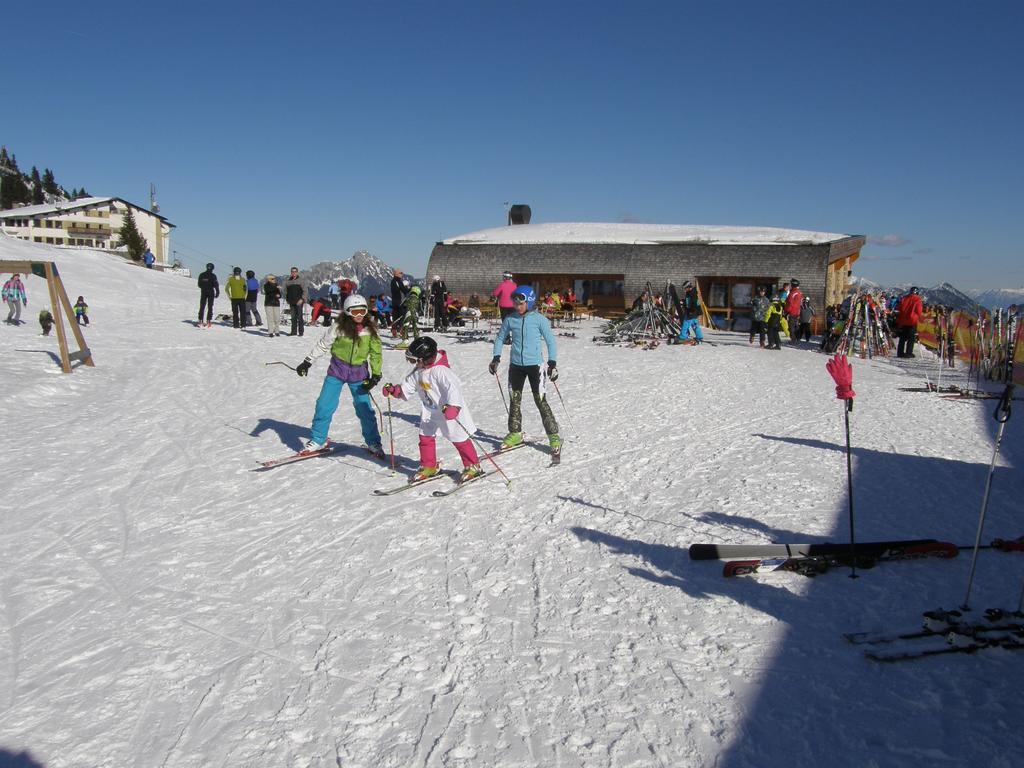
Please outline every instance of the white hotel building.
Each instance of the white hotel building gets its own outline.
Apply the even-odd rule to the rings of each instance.
[[[89,197],[61,203],[26,206],[0,211],[0,228],[5,234],[25,241],[52,245],[111,249],[120,239],[119,233],[126,213],[131,208],[139,233],[144,237],[158,264],[169,266],[170,233],[174,225],[160,215],[116,197]]]

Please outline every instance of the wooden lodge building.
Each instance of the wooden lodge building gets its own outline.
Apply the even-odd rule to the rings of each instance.
[[[698,284],[704,301],[718,326],[742,331],[749,327],[749,299],[761,284],[773,290],[795,277],[819,314],[825,305],[840,302],[846,292],[849,272],[865,242],[865,237],[775,228],[601,223],[512,224],[438,241],[431,254],[426,274],[442,276],[449,290],[465,301],[475,294],[485,303],[504,271],[512,272],[518,284],[531,284],[539,294],[553,290],[561,292],[573,287],[580,305],[589,305],[596,314],[617,314],[628,308],[649,282],[656,291],[662,291],[669,280],[678,286],[687,280]]]

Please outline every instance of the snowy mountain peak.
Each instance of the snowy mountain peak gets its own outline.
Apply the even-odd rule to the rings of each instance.
[[[355,281],[360,293],[367,296],[388,293],[393,273],[393,268],[366,250],[358,250],[351,257],[343,261],[325,261],[312,265],[300,273],[308,287],[310,297],[314,298],[326,295],[330,284],[345,278]],[[410,276],[410,280],[414,283],[419,282]]]

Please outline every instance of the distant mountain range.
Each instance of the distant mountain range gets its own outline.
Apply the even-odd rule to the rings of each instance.
[[[359,293],[365,296],[384,294],[390,295],[390,282],[393,276],[393,268],[365,250],[356,251],[349,259],[340,262],[328,261],[320,262],[300,271],[300,275],[305,282],[310,299],[326,296],[330,284],[345,278],[352,280],[357,283]],[[406,274],[411,285],[422,284],[422,280]]]
[[[947,282],[931,287],[918,286],[924,304],[936,304],[958,310],[976,313],[979,306],[989,309],[1005,308],[1011,305],[1024,303],[1024,288],[1014,289],[998,289],[962,291]],[[850,285],[874,293],[882,292],[888,295],[903,295],[912,287],[910,283],[891,286],[884,286],[862,277],[850,277]]]

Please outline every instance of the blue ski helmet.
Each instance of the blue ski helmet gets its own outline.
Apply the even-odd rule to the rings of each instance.
[[[535,306],[535,302],[536,298],[535,293],[531,286],[527,285],[518,285],[515,289],[512,295],[513,302],[521,301],[525,301],[528,310],[533,310]]]

